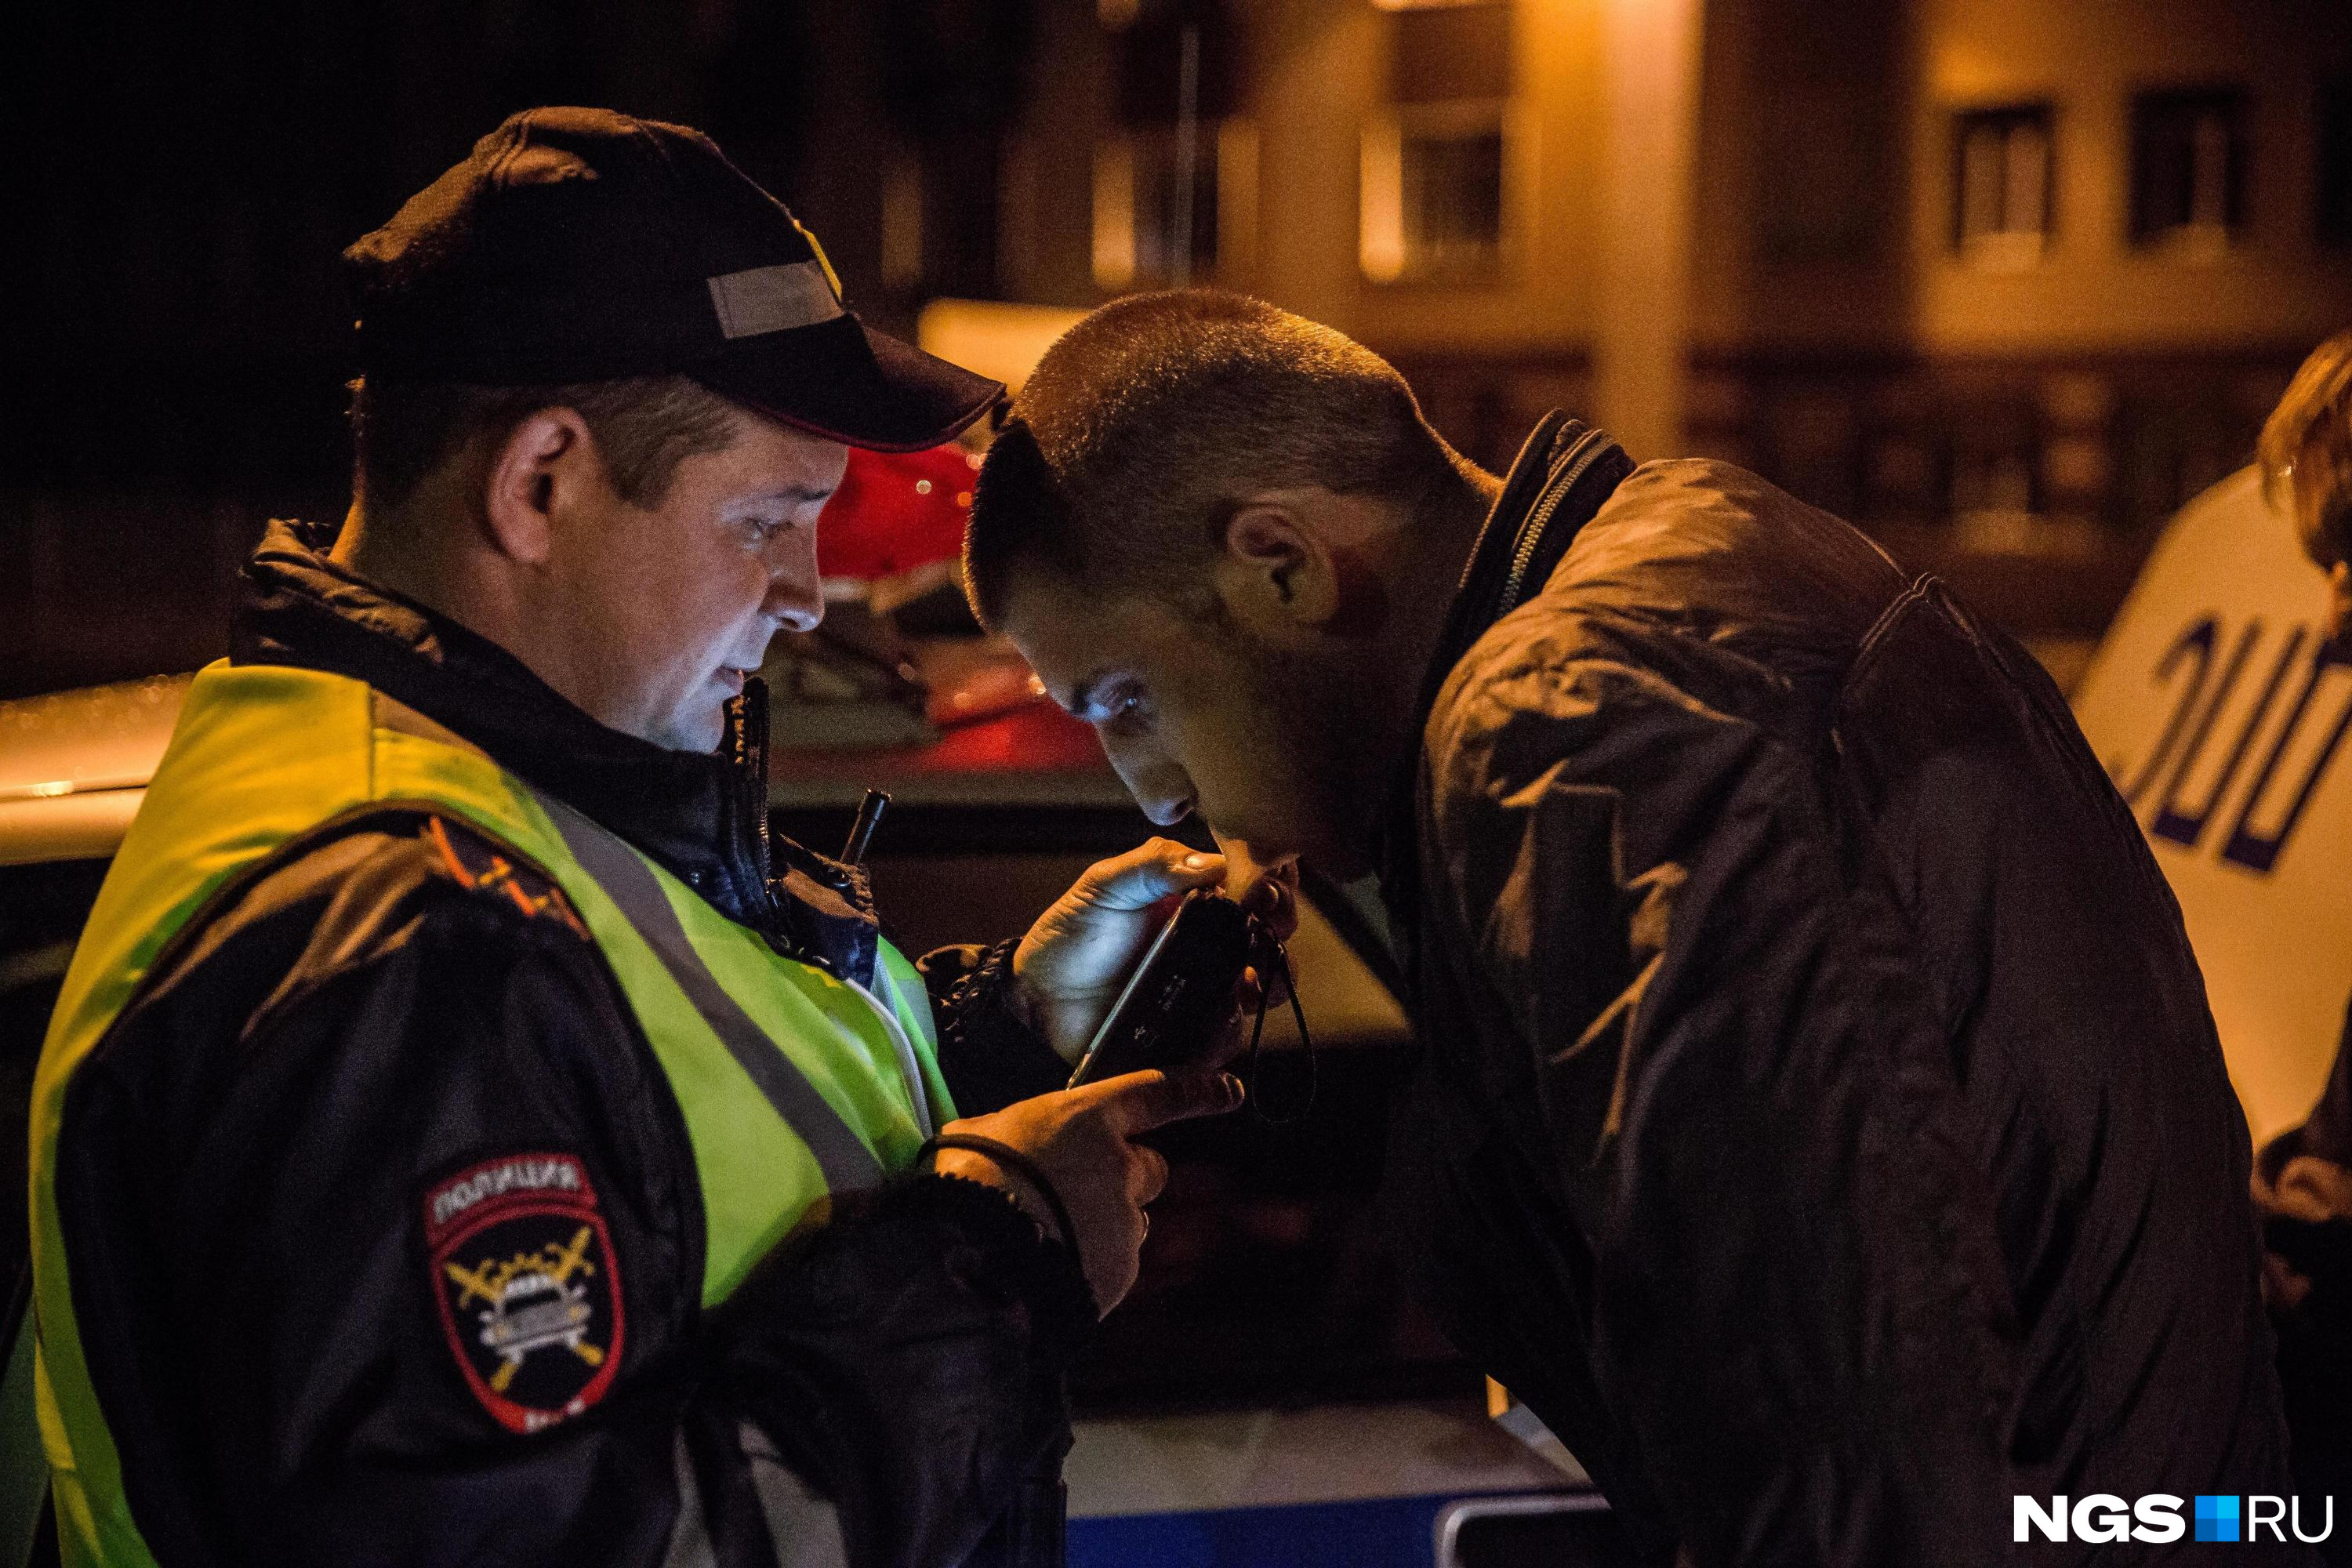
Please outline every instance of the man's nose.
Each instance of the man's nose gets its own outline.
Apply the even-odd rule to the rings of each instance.
[[[1106,746],[1112,766],[1146,817],[1157,826],[1172,827],[1183,821],[1197,806],[1197,793],[1182,769],[1165,763],[1123,755],[1117,748]]]
[[[1162,827],[1173,827],[1183,822],[1194,809],[1194,799],[1191,795],[1180,796],[1158,797],[1139,801],[1143,813],[1153,825]]]

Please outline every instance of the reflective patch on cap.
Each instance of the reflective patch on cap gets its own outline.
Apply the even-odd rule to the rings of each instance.
[[[845,312],[822,266],[814,260],[750,269],[709,278],[706,280],[725,337],[730,340],[814,325],[840,317]]]

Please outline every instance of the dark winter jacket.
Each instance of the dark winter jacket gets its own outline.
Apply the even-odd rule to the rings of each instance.
[[[2155,1562],[2195,1545],[2012,1545],[2013,1498],[2175,1495],[2291,1492],[2248,1188],[2249,1142],[2177,908],[2135,825],[2047,678],[2013,643],[1849,527],[1732,467],[1696,460],[1631,466],[1605,437],[1555,415],[1533,435],[1481,538],[1430,681],[1423,751],[1391,812],[1383,888],[1406,948],[1422,1056],[1397,1131],[1423,1202],[1430,1282],[1457,1342],[1552,1426],[1661,1561],[1679,1547],[1695,1564],[1986,1564],[2007,1561]],[[2269,1546],[2232,1561],[2299,1562],[2305,1548]]]

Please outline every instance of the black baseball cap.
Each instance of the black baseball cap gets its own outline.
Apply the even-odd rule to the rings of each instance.
[[[675,373],[791,426],[859,447],[914,451],[950,439],[1003,396],[1003,386],[866,327],[843,303],[839,281],[813,237],[780,202],[737,169],[709,139],[691,129],[589,108],[540,108],[515,113],[474,146],[472,153],[343,254],[354,300],[360,370],[367,376],[507,385],[566,383]]]

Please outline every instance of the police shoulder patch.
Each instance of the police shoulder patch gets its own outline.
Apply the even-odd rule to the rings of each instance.
[[[584,1412],[606,1394],[616,1374],[624,1342],[623,1294],[607,1226],[583,1162],[568,1152],[526,1152],[488,1160],[428,1186],[423,1201],[425,1250],[441,1321],[452,1352],[472,1394],[501,1426],[516,1433],[532,1433]]]

